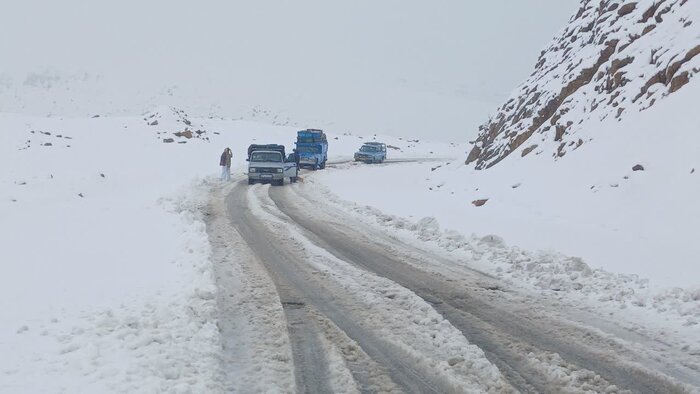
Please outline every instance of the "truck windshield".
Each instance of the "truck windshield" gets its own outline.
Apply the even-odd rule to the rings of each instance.
[[[297,142],[300,143],[322,143],[326,142],[326,138],[325,134],[319,133],[299,133],[297,137]]]
[[[250,160],[252,162],[282,162],[281,154],[278,152],[252,152]]]
[[[360,151],[365,152],[378,152],[379,150],[379,148],[378,147],[365,145],[360,148]]]
[[[297,149],[297,151],[301,152],[312,153],[319,153],[320,151],[319,147],[317,146],[298,146]]]

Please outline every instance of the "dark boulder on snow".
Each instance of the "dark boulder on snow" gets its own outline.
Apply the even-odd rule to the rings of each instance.
[[[193,137],[193,133],[189,130],[184,130],[186,131],[178,132],[174,133],[175,136],[180,137],[184,137],[188,139],[190,139]]]
[[[480,199],[472,201],[472,204],[477,207],[481,207],[481,206],[485,205],[488,200],[489,199]]]

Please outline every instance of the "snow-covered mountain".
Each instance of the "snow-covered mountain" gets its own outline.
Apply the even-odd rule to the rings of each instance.
[[[653,110],[654,104],[681,89],[693,80],[700,67],[700,3],[686,0],[647,0],[635,2],[623,0],[583,0],[580,8],[560,35],[542,52],[532,74],[514,93],[489,121],[480,127],[480,133],[467,159],[467,164],[474,162],[477,169],[489,168],[516,151],[521,156],[545,154],[559,159],[595,139],[599,132],[598,124],[609,118],[621,120],[645,110]],[[627,141],[628,147],[634,147],[636,141]]]

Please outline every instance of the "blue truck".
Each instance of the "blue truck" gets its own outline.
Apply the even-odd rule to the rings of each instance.
[[[368,142],[363,144],[359,150],[354,155],[354,161],[361,161],[367,163],[382,163],[386,159],[387,153],[386,144],[379,142]]]
[[[325,134],[322,130],[316,129],[308,129],[297,132],[296,150],[299,157],[299,168],[309,168],[315,170],[324,169],[327,161],[328,145],[327,139]]]

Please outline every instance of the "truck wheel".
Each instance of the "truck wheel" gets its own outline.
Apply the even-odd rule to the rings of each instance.
[[[254,180],[250,178],[248,180],[248,184],[251,185],[253,185],[254,184]]]
[[[279,186],[283,186],[284,184],[284,179],[281,179],[279,180],[275,182],[274,181],[274,185]]]
[[[321,169],[325,169],[326,165],[326,161],[325,160],[321,163],[320,168]]]

